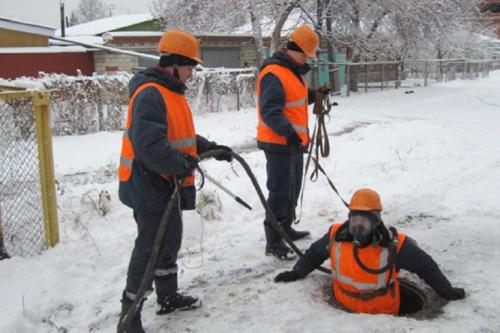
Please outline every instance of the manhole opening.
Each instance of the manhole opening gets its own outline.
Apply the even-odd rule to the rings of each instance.
[[[399,280],[400,290],[400,307],[399,316],[407,316],[415,314],[425,308],[427,303],[427,298],[423,291],[422,291],[415,285],[404,280]]]

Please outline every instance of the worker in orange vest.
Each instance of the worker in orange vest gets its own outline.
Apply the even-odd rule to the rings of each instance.
[[[308,104],[313,103],[316,90],[309,89],[304,77],[311,67],[306,63],[307,59],[316,59],[316,54],[319,44],[319,37],[309,26],[303,25],[292,32],[285,48],[277,52],[263,63],[257,81],[258,111],[257,141],[258,147],[264,151],[266,159],[267,183],[269,194],[267,201],[275,217],[292,240],[298,240],[309,235],[308,231],[298,231],[292,228],[291,224],[295,216],[295,208],[301,187],[303,166],[303,154],[306,150],[309,143],[308,114]],[[271,255],[283,260],[293,259],[295,254],[284,242],[280,235],[273,227],[269,216],[265,217],[264,224],[266,239],[266,254]],[[321,90],[327,94],[329,90]]]
[[[156,314],[166,314],[178,309],[191,309],[201,306],[201,300],[197,296],[178,293],[177,281],[177,255],[181,244],[182,234],[181,210],[190,210],[195,208],[194,172],[198,162],[198,155],[207,151],[217,149],[223,151],[215,158],[219,160],[232,161],[232,151],[229,147],[218,145],[196,134],[192,114],[184,94],[186,89],[185,82],[191,78],[194,66],[201,63],[199,41],[191,34],[177,30],[169,30],[162,35],[158,50],[160,54],[159,64],[136,74],[131,80],[129,86],[130,98],[126,124],[122,144],[119,171],[119,198],[124,204],[133,209],[133,215],[138,227],[138,232],[128,269],[126,286],[122,296],[122,313],[126,313],[131,306],[145,272],[162,216],[175,186],[175,180],[183,178],[180,200],[170,215],[162,247],[164,252],[162,261],[157,263],[154,273],[154,284],[160,309]],[[142,300],[127,332],[144,332],[141,322]]]
[[[386,228],[381,218],[382,205],[378,192],[365,188],[357,191],[353,194],[349,207],[349,219],[344,224],[334,224],[324,236],[313,244],[299,260],[291,271],[282,272],[275,277],[275,282],[288,282],[300,279],[306,276],[330,257],[332,270],[332,289],[335,300],[348,311],[358,313],[381,314],[399,314],[401,304],[398,274],[401,268],[417,274],[440,295],[449,300],[456,300],[465,298],[465,289],[452,287],[431,256],[418,247],[414,240],[392,227]]]

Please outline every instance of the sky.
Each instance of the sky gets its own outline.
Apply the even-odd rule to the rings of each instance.
[[[59,28],[60,22],[60,0],[0,0],[0,17],[5,17],[13,19],[17,19],[28,22],[52,27]],[[103,0],[104,3],[114,7],[113,11],[114,15],[127,14],[144,13],[149,12],[149,8],[152,4],[152,0]],[[66,16],[70,16],[72,10],[76,10],[80,0],[64,0]]]

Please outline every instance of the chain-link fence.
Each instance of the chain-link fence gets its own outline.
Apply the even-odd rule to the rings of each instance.
[[[488,77],[490,71],[498,69],[500,65],[500,60],[474,60],[452,59],[442,59],[438,60],[416,60],[384,62],[368,62],[352,63],[332,64],[336,66],[344,65],[343,78],[345,95],[349,96],[351,92],[367,92],[372,89],[379,90],[394,88],[409,88],[419,86],[427,86],[433,83],[450,81],[458,79],[475,79]],[[338,91],[342,87],[336,87]]]
[[[30,256],[38,253],[47,245],[53,245],[58,241],[57,224],[57,215],[55,209],[55,191],[50,189],[54,187],[50,130],[48,126],[48,96],[30,92],[12,92],[0,93],[0,156],[0,234],[3,238],[0,242],[3,246],[0,252],[10,255]]]

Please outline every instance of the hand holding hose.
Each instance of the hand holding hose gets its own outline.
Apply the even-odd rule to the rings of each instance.
[[[185,168],[185,172],[183,172],[180,176],[184,177],[183,178],[191,176],[191,175],[197,167],[198,166],[199,158],[199,157],[187,154],[184,155]]]
[[[291,147],[293,146],[298,147],[301,145],[302,141],[299,135],[295,131],[286,138],[287,142],[287,146]]]
[[[230,147],[223,145],[215,145],[208,150],[210,151],[216,150],[220,151],[214,156],[214,158],[219,161],[224,161],[231,162],[233,158],[233,151]]]
[[[331,109],[332,105],[329,98],[329,93],[330,93],[332,89],[330,87],[326,86],[321,86],[316,92],[313,113],[318,116],[328,115]]]
[[[332,90],[332,88],[328,86],[324,85],[320,87],[319,87],[317,91],[320,94],[324,96],[325,96],[329,95]]]

